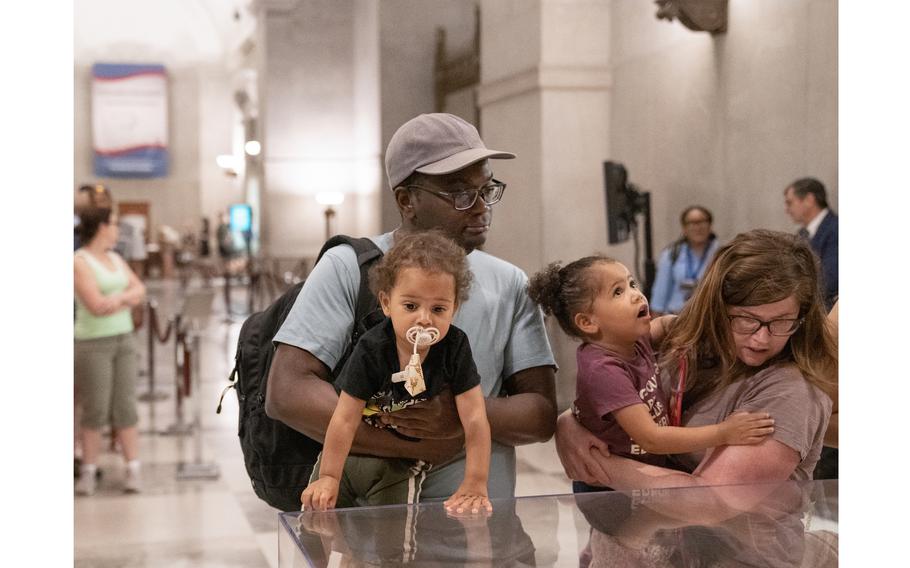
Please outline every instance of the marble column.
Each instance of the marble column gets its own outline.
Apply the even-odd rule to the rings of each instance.
[[[379,209],[377,202],[381,178],[379,108],[379,49],[378,3],[368,0],[264,0],[257,4],[263,55],[258,69],[261,111],[264,224],[262,231],[264,248],[271,255],[294,257],[316,254],[326,236],[324,205],[317,202],[316,195],[328,192],[344,192],[344,203],[333,206],[336,212],[333,233],[370,234],[378,233]]]
[[[509,184],[502,204],[495,208],[492,234],[486,250],[513,262],[530,274],[554,260],[568,261],[607,248],[602,162],[610,157],[609,131],[610,85],[609,55],[610,43],[610,2],[603,0],[484,0],[481,4],[482,38],[481,84],[479,95],[484,139],[490,147],[516,152],[517,160],[494,162],[495,175]],[[551,341],[559,363],[558,388],[560,407],[567,405],[574,394],[575,342],[571,341],[550,321]]]

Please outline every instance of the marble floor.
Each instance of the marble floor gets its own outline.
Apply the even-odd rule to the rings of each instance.
[[[122,493],[123,466],[120,456],[107,449],[98,464],[103,474],[95,496],[74,498],[74,555],[76,568],[153,567],[216,567],[276,568],[277,564],[277,511],[259,500],[249,486],[236,433],[238,412],[236,395],[231,390],[225,398],[221,415],[214,411],[233,364],[234,348],[247,305],[243,288],[233,288],[229,311],[219,281],[215,280],[211,316],[200,327],[200,386],[183,404],[184,423],[192,423],[198,412],[201,428],[188,435],[178,435],[173,337],[166,343],[155,342],[155,392],[167,396],[165,400],[139,403],[143,492],[132,496]],[[551,442],[518,448],[518,495],[560,494],[572,491]],[[163,326],[184,304],[184,298],[206,289],[202,282],[192,281],[183,290],[176,281],[149,282],[149,296],[158,303],[158,320]],[[147,326],[136,332],[140,351],[140,394],[149,392]],[[219,470],[217,479],[178,479],[181,464],[201,464]]]

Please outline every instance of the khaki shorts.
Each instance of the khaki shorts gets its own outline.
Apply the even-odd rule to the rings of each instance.
[[[82,406],[81,426],[91,429],[99,429],[109,424],[115,428],[126,428],[136,425],[138,421],[135,386],[137,378],[137,363],[135,343],[132,332],[108,337],[75,341],[74,350],[74,373],[80,402]]]
[[[424,461],[399,458],[380,458],[369,456],[349,455],[346,460],[339,486],[339,494],[336,501],[335,508],[372,506],[396,504],[415,504],[419,502],[423,482],[431,466]],[[322,456],[321,451],[310,478],[310,483],[318,479]]]

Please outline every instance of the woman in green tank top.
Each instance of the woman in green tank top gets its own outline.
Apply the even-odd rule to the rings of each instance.
[[[108,424],[116,431],[127,465],[124,490],[136,493],[139,489],[138,436],[135,388],[137,365],[130,308],[140,304],[145,296],[145,287],[121,257],[112,251],[118,236],[117,219],[110,208],[87,208],[81,212],[79,229],[82,245],[74,254],[74,278],[76,305],[74,333],[74,371],[79,401],[82,407],[81,432],[83,455],[82,470],[76,489],[80,495],[92,495],[95,490],[95,474],[102,441],[101,429]]]

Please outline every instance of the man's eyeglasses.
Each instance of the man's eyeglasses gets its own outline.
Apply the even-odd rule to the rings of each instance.
[[[766,322],[749,316],[727,316],[731,323],[731,328],[734,333],[745,335],[751,335],[756,333],[763,327],[767,327],[770,334],[774,336],[788,336],[795,333],[804,320],[802,318],[796,319],[777,319]]]
[[[492,182],[478,189],[455,192],[450,192],[440,191],[412,184],[405,187],[409,189],[419,189],[451,202],[455,209],[461,211],[467,210],[473,207],[479,194],[486,206],[490,206],[500,201],[507,185],[493,178]]]

